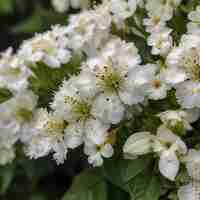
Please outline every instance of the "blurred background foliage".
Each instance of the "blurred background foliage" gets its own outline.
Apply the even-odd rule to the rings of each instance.
[[[30,37],[36,32],[42,32],[49,29],[52,25],[57,24],[67,24],[67,19],[68,13],[62,13],[64,14],[56,13],[51,6],[51,0],[0,0],[0,22],[1,26],[0,30],[0,42],[1,40],[0,50],[3,50],[9,46],[18,47],[21,42],[25,39]],[[74,10],[69,12],[75,12]]]

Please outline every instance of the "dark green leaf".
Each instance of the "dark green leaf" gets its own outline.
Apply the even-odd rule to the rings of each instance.
[[[0,103],[2,103],[8,100],[12,97],[12,94],[9,90],[4,88],[0,88]]]
[[[143,171],[149,166],[150,161],[149,157],[144,157],[146,158],[141,158],[129,161],[127,164],[127,166],[125,170],[124,168],[123,179],[126,183],[127,182]]]
[[[151,159],[152,158],[138,158],[140,159],[132,160],[110,160],[105,162],[104,169],[104,174],[107,179],[112,183],[117,186],[126,191],[128,191],[126,187],[126,184],[136,176],[148,167],[149,167]]]
[[[138,175],[127,184],[127,187],[129,191],[131,196],[131,200],[158,200],[160,196],[161,190],[160,182],[159,178],[150,172],[148,171],[145,172]]]
[[[9,166],[1,167],[0,170],[0,194],[4,194],[7,190],[10,185],[14,175],[14,165],[7,165]]]
[[[102,177],[100,176],[96,170],[92,170],[94,171],[88,171],[84,172],[75,178],[74,182],[72,185],[72,186],[69,191],[68,190],[62,199],[63,200],[107,200],[107,192],[106,183]]]

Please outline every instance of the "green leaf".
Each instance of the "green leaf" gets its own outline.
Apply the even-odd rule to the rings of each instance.
[[[161,190],[160,182],[159,178],[155,175],[149,172],[150,171],[145,171],[145,172],[140,174],[133,179],[128,183],[127,187],[129,191],[131,196],[131,200],[158,200],[160,196]]]
[[[149,167],[151,161],[151,157],[143,157],[145,158],[141,158],[133,160],[109,160],[105,162],[104,168],[103,172],[106,178],[113,184],[117,186],[126,191],[128,191],[127,187],[126,186],[130,180],[131,180],[136,176]]]
[[[106,183],[103,178],[104,177],[100,176],[96,170],[91,170],[93,171],[87,171],[82,173],[78,176],[75,179],[72,185],[72,186],[66,193],[62,199],[63,200],[107,200],[107,190]]]
[[[10,185],[14,176],[14,165],[9,165],[5,167],[1,167],[0,170],[0,194],[4,194],[6,192]]]
[[[129,195],[130,196],[128,193],[122,190],[118,187],[114,186],[113,184],[109,183],[108,186],[108,199],[111,200],[128,200],[130,199]]]
[[[143,157],[145,158],[141,158],[129,161],[127,164],[127,166],[123,173],[123,179],[126,183],[127,182],[143,171],[147,168],[148,165],[149,167],[150,161],[149,157]]]
[[[106,162],[103,170],[104,174],[108,181],[115,185],[119,187],[130,194],[132,199],[130,200],[158,200],[160,195],[161,186],[160,179],[151,171],[148,170],[152,168],[152,157],[150,156],[146,156],[135,160],[111,160]]]
[[[58,69],[54,69],[50,68],[44,64],[43,63],[39,63],[35,66],[31,67],[31,69],[34,75],[29,78],[30,88],[35,94],[39,96],[39,106],[45,106],[49,104],[52,100],[54,94],[58,89],[64,79],[68,79],[69,78],[71,74],[76,74],[79,72],[79,68],[81,60],[82,59],[78,56],[74,56],[71,61],[71,62],[65,65]]]
[[[8,100],[12,97],[12,94],[8,89],[4,88],[0,88],[0,103],[2,103]]]

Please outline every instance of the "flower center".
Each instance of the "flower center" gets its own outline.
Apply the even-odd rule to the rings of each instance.
[[[152,83],[153,87],[157,89],[161,87],[161,81],[156,79],[157,80],[153,80]]]
[[[200,80],[200,50],[199,52],[197,48],[192,48],[188,54],[184,56],[184,58],[182,60],[182,64],[186,71],[190,76],[192,80],[197,81],[199,82]]]
[[[72,106],[72,112],[77,114],[79,120],[84,120],[89,118],[90,116],[91,106],[88,102],[82,101],[80,101],[72,97],[67,96],[66,98],[65,96],[65,103],[67,104],[71,104]]]
[[[50,136],[56,136],[54,137],[58,138],[62,137],[65,126],[65,124],[63,120],[55,120],[51,119],[48,121],[47,122],[44,127],[47,132]]]
[[[121,76],[119,72],[115,71],[112,67],[105,66],[103,72],[98,74],[97,73],[97,78],[99,78],[99,85],[104,89],[110,91],[115,91],[119,89],[122,85],[124,80],[122,76]]]

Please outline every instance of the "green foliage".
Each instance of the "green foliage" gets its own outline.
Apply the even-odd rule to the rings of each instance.
[[[6,101],[12,97],[12,94],[8,89],[4,88],[0,88],[0,103],[2,103]]]
[[[11,14],[13,12],[14,6],[15,1],[13,0],[0,0],[0,15]]]
[[[5,194],[9,187],[13,178],[14,174],[15,166],[13,165],[9,165],[6,167],[1,167],[0,170],[0,195]]]
[[[67,64],[62,66],[62,68],[58,69],[54,69],[50,68],[44,64],[39,62],[36,66],[32,66],[31,69],[34,75],[29,78],[30,88],[33,92],[39,96],[39,101],[40,105],[38,106],[45,106],[49,104],[52,100],[53,95],[57,90],[61,84],[64,79],[68,79],[70,76],[79,72],[79,68],[82,57],[76,55],[72,58],[71,62]]]
[[[83,173],[76,177],[71,188],[67,191],[62,200],[104,200],[108,200],[107,195],[107,189],[105,180],[102,177],[99,173],[98,170],[90,170],[83,172]]]
[[[63,14],[59,14],[55,13],[51,10],[48,10],[44,8],[36,7],[32,14],[27,18],[21,21],[13,27],[12,28],[11,30],[15,33],[28,33],[41,32],[46,30],[50,28],[52,24],[53,25],[57,24],[66,25],[67,23],[67,16]]]
[[[130,181],[129,185],[129,189],[131,196],[131,200],[158,200],[160,196],[161,189],[160,182],[159,178],[148,171],[145,171],[135,177],[134,179]]]
[[[149,169],[151,169],[152,165],[152,161],[150,157],[145,157],[141,158],[129,161],[130,160],[111,160],[105,163],[104,170],[103,172],[106,179],[113,184],[125,191],[129,193],[131,197],[131,200],[158,200],[160,196],[161,188],[160,180],[159,178],[154,171],[150,171]]]

